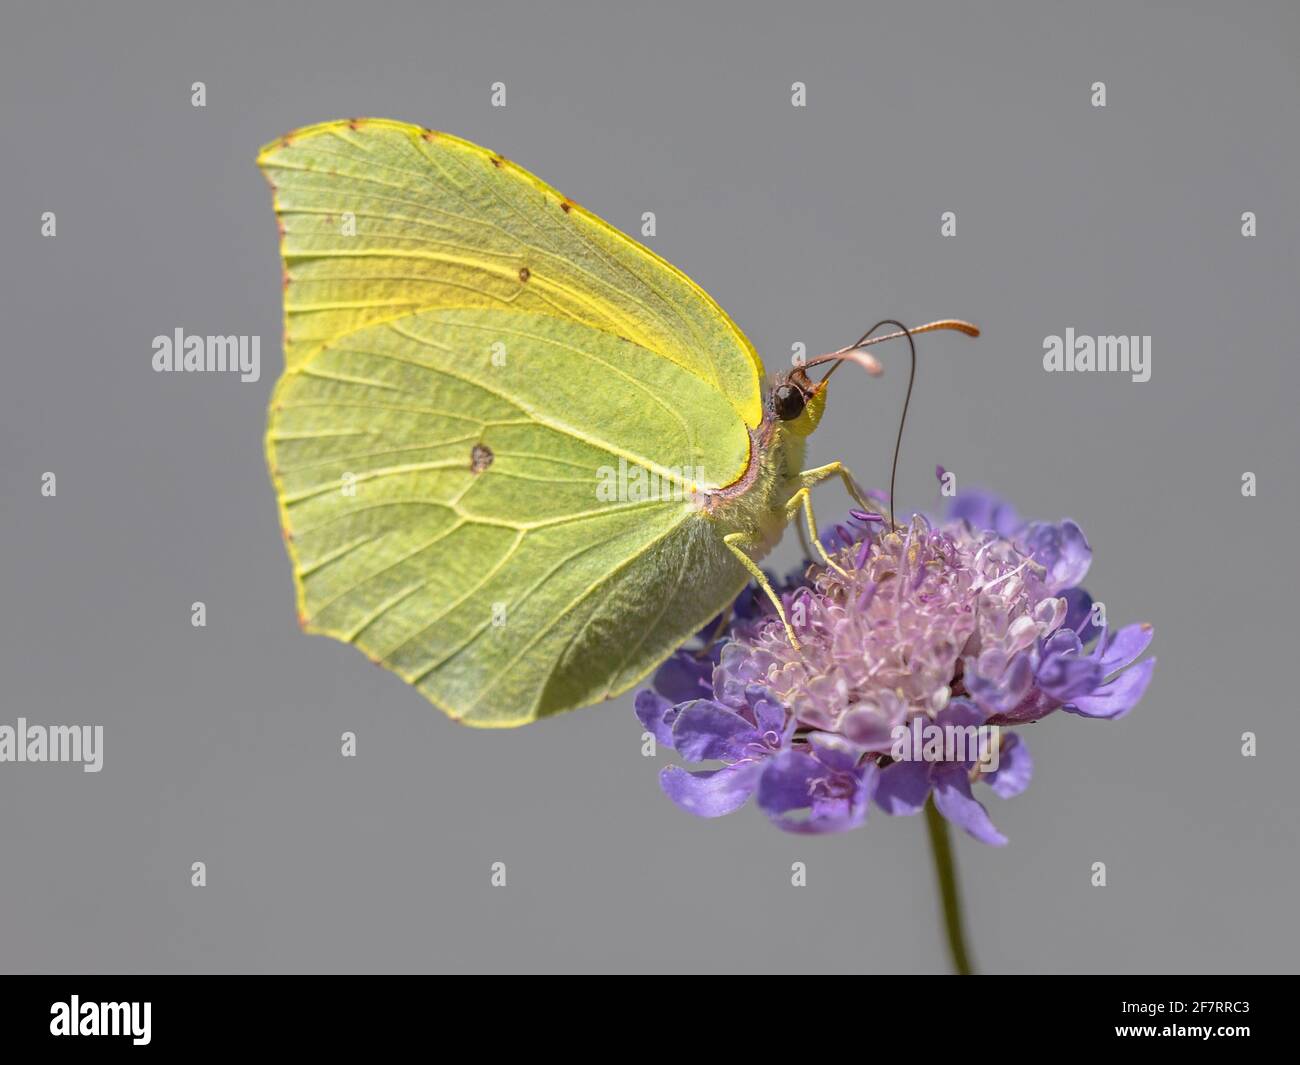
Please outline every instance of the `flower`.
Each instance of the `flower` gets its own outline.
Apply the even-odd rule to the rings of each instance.
[[[840,831],[863,824],[871,801],[887,814],[917,814],[931,798],[939,812],[983,843],[1005,844],[971,786],[980,780],[1005,799],[1025,791],[1033,769],[1026,743],[1005,727],[1038,721],[1059,709],[1083,717],[1114,719],[1126,715],[1145,693],[1156,660],[1137,662],[1153,638],[1150,625],[1130,625],[1112,634],[1081,583],[1091,564],[1091,546],[1075,521],[1023,523],[1010,506],[987,493],[959,493],[942,523],[917,514],[905,527],[890,528],[881,514],[856,510],[820,537],[835,565],[816,564],[776,585],[800,646],[796,651],[770,604],[751,585],[737,601],[729,620],[706,627],[701,648],[676,652],[636,698],[636,713],[647,730],[690,763],[720,762],[715,769],[664,768],[660,787],[681,807],[704,817],[732,813],[756,794],[758,807],[783,830],[802,832]]]

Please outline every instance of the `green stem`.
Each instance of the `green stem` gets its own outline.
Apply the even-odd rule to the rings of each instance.
[[[970,975],[975,972],[966,942],[957,874],[947,822],[930,800],[926,805],[925,814],[929,838],[938,880],[948,946],[953,965],[958,975]]]

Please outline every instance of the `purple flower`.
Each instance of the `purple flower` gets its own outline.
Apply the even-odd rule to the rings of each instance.
[[[1093,600],[1079,585],[1091,563],[1091,546],[1074,521],[1023,523],[1010,507],[986,493],[966,492],[954,499],[947,519],[937,524],[916,515],[908,525],[892,530],[881,512],[856,511],[821,537],[841,569],[812,564],[777,587],[801,646],[796,652],[770,605],[747,588],[718,642],[672,656],[636,700],[636,714],[656,739],[693,763],[722,763],[716,768],[663,770],[661,787],[679,806],[706,817],[730,813],[756,793],[759,807],[781,828],[801,832],[840,831],[863,823],[871,797],[887,814],[915,814],[931,799],[944,816],[987,844],[1006,843],[971,788],[981,781],[1004,799],[1025,790],[1033,768],[1025,742],[1003,727],[1040,720],[1059,709],[1084,717],[1119,718],[1132,710],[1150,681],[1155,659],[1137,662],[1151,641],[1150,625],[1130,625],[1113,634],[1096,622]],[[979,734],[982,755],[940,743],[937,754],[900,750],[900,735]]]

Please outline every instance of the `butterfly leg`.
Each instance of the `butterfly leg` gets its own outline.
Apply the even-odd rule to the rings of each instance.
[[[850,497],[864,510],[871,513],[877,513],[883,510],[879,502],[869,502],[859,487],[851,471],[843,463],[836,461],[820,467],[804,471],[799,476],[799,481],[806,489],[836,476],[840,477]]]
[[[810,489],[806,486],[796,491],[786,505],[786,521],[797,519],[798,511],[802,510],[805,521],[812,543],[826,565],[847,577],[847,572],[833,560],[820,540],[812,507]]]
[[[752,545],[752,541],[748,540],[743,533],[734,532],[723,536],[723,542],[745,567],[772,602],[783,625],[788,639],[795,650],[800,650],[800,645],[779,598],[761,569],[745,550],[745,546]]]
[[[807,532],[803,524],[795,523],[795,528],[800,544],[802,552],[802,557],[809,559],[813,558],[813,551],[809,541]]]

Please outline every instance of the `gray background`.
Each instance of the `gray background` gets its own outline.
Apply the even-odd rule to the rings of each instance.
[[[1026,795],[987,803],[1012,843],[1003,851],[957,842],[978,961],[986,971],[1271,971],[1296,969],[1296,580],[1297,90],[1300,14],[1294,4],[618,4],[538,4],[7,4],[0,29],[0,125],[4,130],[0,273],[4,329],[0,421],[0,721],[103,724],[104,772],[57,765],[0,765],[0,968],[13,971],[446,970],[935,971],[945,966],[922,822],[877,816],[857,834],[809,840],[777,833],[754,809],[711,823],[682,814],[660,795],[627,698],[508,734],[454,726],[399,681],[339,643],[301,635],[261,446],[265,403],[280,365],[280,272],[269,192],[253,161],[260,144],[299,125],[358,114],[394,117],[454,132],[506,154],[626,231],[657,211],[656,249],[711,291],[776,367],[799,339],[815,352],[844,344],[879,317],[967,316],[985,327],[983,339],[928,338],[900,471],[903,506],[931,505],[935,463],[1013,496],[1022,514],[1079,519],[1097,554],[1088,583],[1118,622],[1153,621],[1160,664],[1145,702],[1121,724],[1057,716],[1027,731],[1038,769]],[[848,459],[868,483],[885,481],[906,360],[895,348],[883,380],[842,371],[811,457]],[[263,380],[152,373],[151,338],[174,330],[263,335]],[[1042,339],[1071,325],[1081,333],[1152,334],[1153,380],[1043,373]],[[836,487],[816,496],[824,517],[843,510]],[[341,731],[358,732],[359,757],[339,757]],[[508,888],[488,886],[492,861],[508,862]],[[1259,236],[1239,235],[1241,211],[1258,212]],[[792,81],[808,83],[809,107],[790,107]],[[209,887],[190,887],[192,861],[208,863]],[[495,80],[508,82],[508,108],[488,106]],[[208,628],[190,627],[192,601],[208,603]],[[943,210],[958,212],[958,236],[939,237]],[[1258,758],[1239,755],[1245,729],[1259,733]],[[208,83],[207,109],[190,107],[192,81]],[[44,210],[57,211],[58,237],[38,235]],[[1244,470],[1259,475],[1259,498],[1241,498]],[[808,887],[789,886],[794,860],[808,863]],[[1107,82],[1108,107],[1089,106],[1093,81]],[[58,473],[58,497],[40,497],[44,470]],[[1089,885],[1095,860],[1108,863],[1109,886]]]

